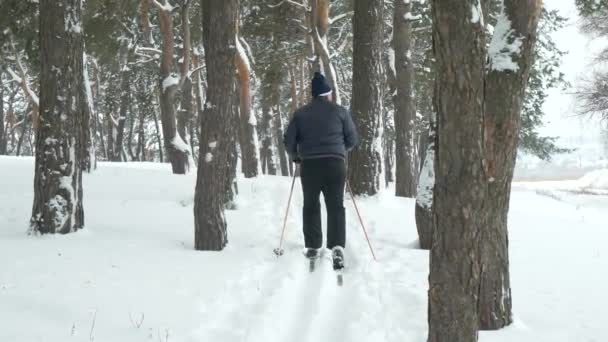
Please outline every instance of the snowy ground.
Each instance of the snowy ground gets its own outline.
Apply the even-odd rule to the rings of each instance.
[[[277,260],[271,250],[276,247],[289,184],[288,178],[262,177],[254,181],[241,180],[238,210],[228,212],[230,246],[222,253],[194,252],[192,204],[195,177],[170,175],[169,165],[141,164],[101,164],[99,171],[85,177],[86,230],[67,236],[25,237],[32,201],[33,159],[0,158],[0,341],[15,342],[46,341],[173,341],[267,341],[366,341],[426,341],[426,295],[429,253],[417,250],[412,200],[393,198],[389,192],[359,202],[380,260],[373,263],[350,202],[346,203],[349,225],[345,287],[338,287],[328,259],[311,275],[302,256],[300,224],[301,189],[296,185],[295,210],[290,214],[285,255]],[[605,306],[608,301],[608,251],[608,197],[596,193],[608,190],[601,174],[578,182],[516,183],[512,197],[510,246],[515,324],[503,331],[480,333],[483,342],[536,342],[607,341]],[[574,191],[585,188],[594,192]]]

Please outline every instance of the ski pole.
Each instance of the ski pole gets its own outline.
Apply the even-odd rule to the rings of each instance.
[[[350,194],[357,214],[363,231],[372,255],[374,260],[377,261],[372,245],[365,228],[364,223],[357,205],[350,185],[350,182],[347,180],[346,182],[348,190]]]
[[[289,197],[283,224],[282,232],[281,234],[279,247],[274,250],[275,254],[279,256],[283,255],[284,250],[283,252],[282,246],[286,229],[287,220],[291,202],[293,191],[294,189],[297,172],[297,165],[294,171],[294,175],[292,181]]]

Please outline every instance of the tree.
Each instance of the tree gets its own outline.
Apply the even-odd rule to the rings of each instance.
[[[433,37],[436,62],[436,92],[435,105],[437,112],[437,152],[435,170],[435,186],[433,202],[434,222],[433,244],[430,253],[429,298],[429,342],[469,342],[477,340],[478,322],[476,300],[481,270],[478,248],[479,234],[483,224],[483,217],[479,214],[484,209],[485,181],[481,164],[483,158],[482,133],[485,44],[484,28],[480,19],[479,2],[475,0],[462,1],[434,0],[433,5]]]
[[[434,46],[437,60],[436,103],[438,127],[436,167],[436,181],[433,200],[434,228],[430,260],[429,293],[429,341],[476,341],[478,329],[497,329],[511,323],[511,297],[508,264],[507,213],[518,139],[520,117],[542,5],[541,1],[505,0],[488,51],[486,49],[482,10],[479,2],[475,0],[460,3],[444,0],[435,0],[433,9],[434,27]],[[486,51],[489,63],[485,66]]]
[[[528,81],[533,62],[532,55],[536,42],[538,25],[541,15],[542,1],[512,0],[505,0],[489,48],[489,63],[485,83],[485,111],[483,120],[484,144],[484,172],[487,183],[485,202],[485,228],[481,232],[480,256],[483,267],[478,299],[480,327],[485,330],[496,330],[508,325],[512,322],[508,248],[508,216],[511,187],[516,160],[521,118]]]
[[[172,73],[173,69],[173,54],[174,48],[173,25],[173,13],[176,8],[171,5],[168,0],[164,0],[162,5],[158,0],[151,0],[158,11],[162,38],[162,52],[160,68],[160,78],[159,82],[160,96],[161,117],[163,134],[165,148],[169,159],[171,163],[174,174],[185,174],[189,168],[189,147],[181,138],[178,133],[176,121],[175,105],[174,101],[176,92],[185,81],[184,74],[179,77]]]
[[[383,40],[384,10],[382,2],[373,0],[361,0],[355,2],[353,26],[354,40],[353,70],[358,71],[353,73],[353,84],[351,106],[351,112],[361,138],[360,144],[351,154],[349,162],[349,178],[354,194],[361,195],[361,194],[374,195],[379,191],[382,162],[381,140],[380,133],[381,124],[383,79],[384,75],[382,68],[382,44]]]
[[[258,174],[258,155],[257,144],[258,146],[256,127],[256,119],[251,107],[251,65],[250,60],[245,51],[243,45],[237,36],[236,41],[237,52],[236,57],[236,67],[238,74],[239,96],[239,144],[241,149],[242,165],[242,170],[246,178],[256,177]]]
[[[433,231],[433,195],[435,183],[435,154],[436,134],[435,123],[431,121],[431,129],[428,136],[427,150],[425,154],[423,165],[421,170],[417,189],[415,211],[416,226],[418,232],[420,249],[430,250],[432,245]]]
[[[205,108],[202,118],[200,147],[199,148],[199,162],[194,207],[195,229],[195,249],[200,250],[222,250],[227,244],[227,230],[224,214],[224,196],[219,195],[225,193],[225,180],[228,176],[226,171],[229,163],[230,143],[229,133],[231,132],[235,91],[234,83],[235,43],[239,4],[239,0],[202,0],[203,18],[203,40],[205,51],[208,84]]]
[[[396,91],[393,96],[395,111],[395,137],[396,171],[395,180],[396,196],[414,197],[416,193],[416,187],[418,171],[416,161],[415,126],[416,113],[413,93],[414,73],[414,67],[411,48],[413,35],[411,22],[416,18],[412,15],[412,3],[408,1],[395,1],[394,6],[393,29],[393,46],[395,57]]]
[[[34,234],[59,233],[71,233],[84,226],[84,212],[82,202],[82,171],[80,167],[80,152],[82,143],[81,126],[85,110],[85,96],[83,84],[83,38],[81,21],[82,5],[81,0],[40,0],[40,53],[41,57],[40,102],[40,125],[36,135],[36,161],[34,185],[34,202],[29,232]]]

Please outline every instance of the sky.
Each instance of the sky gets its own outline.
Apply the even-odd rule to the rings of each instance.
[[[563,59],[562,71],[564,72],[566,79],[575,87],[579,79],[591,71],[592,60],[599,42],[592,42],[578,30],[578,23],[579,19],[575,5],[574,0],[546,0],[545,4],[548,9],[558,9],[561,14],[569,19],[568,25],[554,34],[555,41],[560,49],[567,52]],[[588,143],[590,138],[597,142],[599,135],[599,126],[596,120],[581,117],[576,114],[576,102],[574,96],[570,94],[573,90],[554,89],[550,91],[544,107],[545,115],[545,126],[540,130],[542,134],[562,137],[562,141],[575,144],[583,139]]]

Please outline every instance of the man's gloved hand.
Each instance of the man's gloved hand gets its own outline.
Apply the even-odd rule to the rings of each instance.
[[[293,161],[295,164],[300,164],[302,162],[301,158],[297,157],[298,158],[294,158]]]

